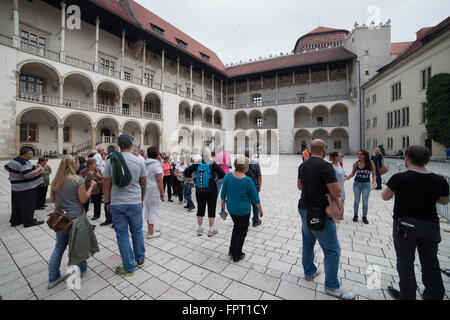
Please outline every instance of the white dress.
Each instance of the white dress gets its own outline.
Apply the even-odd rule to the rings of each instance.
[[[144,216],[145,220],[152,224],[156,224],[159,216],[159,210],[161,201],[160,197],[160,193],[155,176],[157,174],[163,174],[163,170],[160,162],[154,159],[145,159],[146,179],[146,193],[144,201]]]

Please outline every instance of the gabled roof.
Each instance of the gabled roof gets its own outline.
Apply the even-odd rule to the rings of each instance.
[[[384,66],[378,70],[378,74],[365,84],[363,85],[365,86],[377,79],[386,72],[394,67],[410,56],[418,51],[427,44],[441,35],[450,29],[450,16],[444,20],[434,27],[430,28],[426,31],[418,34],[417,40],[415,41],[402,53],[390,63]]]
[[[397,55],[402,53],[414,42],[410,41],[412,42],[403,42],[391,43],[391,54]]]
[[[240,65],[227,68],[227,74],[231,77],[235,77],[272,71],[294,67],[304,66],[348,60],[355,59],[356,57],[353,53],[341,47],[333,48],[305,53],[295,54],[287,56]]]

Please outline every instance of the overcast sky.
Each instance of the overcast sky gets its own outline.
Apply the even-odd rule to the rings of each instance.
[[[319,26],[345,29],[351,31],[356,20],[360,25],[366,22],[371,14],[367,13],[369,7],[373,5],[378,6],[380,13],[380,20],[384,23],[390,18],[392,22],[391,34],[392,42],[415,41],[415,32],[423,27],[436,25],[450,15],[450,0],[378,0],[374,1],[358,0],[327,0],[323,1],[278,0],[135,0],[142,5],[215,52],[224,63],[232,63],[277,54],[291,52],[298,38]]]

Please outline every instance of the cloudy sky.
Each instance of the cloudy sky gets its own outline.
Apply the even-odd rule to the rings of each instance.
[[[150,0],[135,0],[142,5],[215,52],[225,64],[263,57],[292,51],[296,41],[299,37],[319,26],[347,29],[351,31],[356,20],[360,25],[378,16],[381,22],[385,23],[389,18],[392,22],[392,42],[410,41],[415,40],[415,32],[423,27],[436,25],[450,15],[450,0],[343,0],[339,1],[331,0],[312,1],[290,0],[166,0],[162,1]],[[375,5],[378,9],[369,9]]]

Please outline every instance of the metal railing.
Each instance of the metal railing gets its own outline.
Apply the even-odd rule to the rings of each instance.
[[[389,170],[386,174],[382,176],[383,183],[387,183],[394,174],[407,171],[405,164],[392,158],[385,158],[384,163]],[[446,219],[444,220],[450,221],[450,204],[442,205],[437,203],[436,206],[437,212],[440,217]],[[450,184],[450,177],[439,172],[434,171],[427,166],[428,170],[440,175]]]

